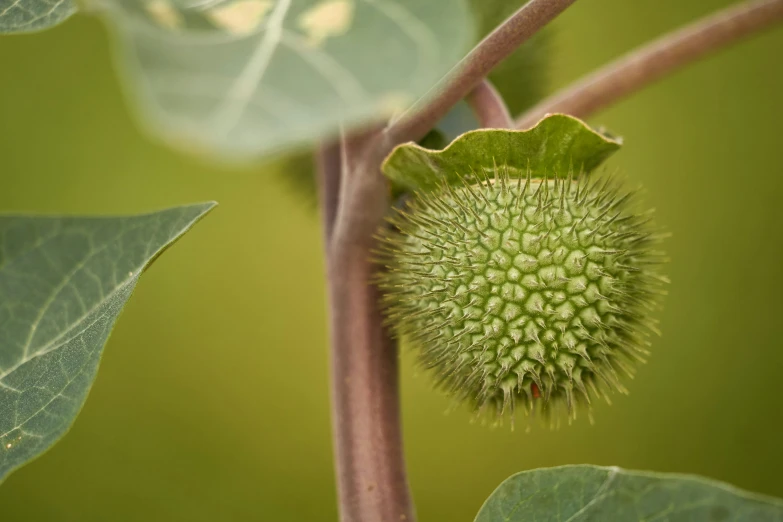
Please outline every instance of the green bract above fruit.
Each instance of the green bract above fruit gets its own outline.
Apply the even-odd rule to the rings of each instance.
[[[606,397],[609,389],[624,391],[619,374],[633,375],[635,362],[644,360],[649,334],[657,329],[648,315],[663,279],[653,270],[664,258],[655,248],[659,238],[650,224],[650,213],[635,213],[631,195],[610,178],[529,169],[523,178],[517,165],[495,164],[463,173],[451,171],[458,183],[441,178],[440,188],[417,191],[390,221],[391,227],[381,231],[380,260],[386,268],[378,274],[388,321],[395,332],[414,344],[424,365],[436,372],[438,384],[456,398],[469,402],[479,411],[512,415],[521,404],[526,411],[565,409],[573,419],[578,402],[589,403],[595,396]]]

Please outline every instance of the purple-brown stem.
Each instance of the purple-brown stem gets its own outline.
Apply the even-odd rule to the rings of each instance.
[[[383,157],[395,146],[406,141],[418,141],[458,102],[464,98],[504,59],[572,4],[576,0],[530,0],[478,44],[464,59],[459,62],[445,78],[434,87],[434,95],[423,102],[415,105],[384,131]]]
[[[488,79],[484,79],[472,90],[466,98],[466,101],[473,111],[478,120],[480,128],[509,129],[513,127],[514,123],[504,100]]]
[[[761,0],[742,3],[718,12],[645,45],[608,64],[538,104],[523,114],[516,122],[516,128],[525,129],[533,126],[548,113],[564,113],[583,118],[670,73],[679,68],[744,37],[759,31],[783,20],[783,0]]]
[[[320,205],[322,214],[324,245],[328,248],[331,238],[339,203],[342,169],[341,147],[339,141],[320,146],[316,151],[315,158]]]
[[[367,161],[368,152],[377,141],[378,131],[371,131],[360,135],[343,139],[341,146],[342,186],[331,189],[340,191],[338,209],[327,248],[327,261],[331,332],[332,418],[340,516],[341,522],[392,521],[415,521],[414,510],[407,481],[403,451],[398,386],[398,348],[383,326],[378,289],[370,283],[376,268],[370,260],[372,237],[388,208],[388,186],[379,169],[379,164]],[[335,194],[324,193],[322,197],[327,203]]]
[[[398,386],[398,354],[396,345],[381,324],[378,289],[369,283],[375,268],[368,259],[368,245],[354,244],[336,248],[330,267],[331,342],[333,347],[331,364],[334,444],[341,522],[390,521],[415,521],[413,505],[407,480],[403,453]]]

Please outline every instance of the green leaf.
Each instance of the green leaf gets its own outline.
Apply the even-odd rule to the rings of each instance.
[[[108,19],[118,35],[120,65],[131,87],[130,92],[151,130],[189,150],[217,154],[229,159],[245,160],[307,143],[336,133],[341,124],[348,127],[368,123],[400,112],[426,93],[464,54],[472,39],[470,11],[465,0],[426,2],[419,0],[214,0],[209,2],[188,0],[104,0]]]
[[[105,343],[118,316],[133,290],[143,269],[213,207],[213,202],[175,208],[141,216],[100,218],[0,216],[0,482],[12,471],[44,452],[66,433],[83,405],[95,376]]]
[[[60,23],[75,13],[77,9],[75,3],[71,0],[0,0],[0,33],[10,33],[31,32],[45,29]]]
[[[408,143],[396,147],[382,165],[383,172],[392,182],[396,191],[433,191],[443,182],[458,184],[461,177],[468,180],[475,180],[486,175],[492,176],[496,166],[506,166],[515,176],[524,175],[528,169],[540,176],[567,176],[569,172],[592,171],[620,147],[621,141],[592,130],[583,122],[571,116],[557,114],[546,117],[531,129],[524,131],[514,130],[484,129],[466,132],[441,151],[428,150],[414,143]]]
[[[619,468],[578,465],[528,471],[514,475],[502,483],[489,497],[479,512],[474,522],[602,522],[606,521],[627,522],[647,521],[676,522],[783,522],[783,500],[769,498],[739,490],[727,484],[694,476],[628,471]]]

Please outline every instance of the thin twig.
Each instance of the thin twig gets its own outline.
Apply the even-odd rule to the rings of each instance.
[[[422,138],[458,101],[462,99],[504,59],[573,3],[576,0],[531,0],[491,33],[454,67],[450,73],[434,87],[430,95],[410,109],[384,131],[383,157],[395,146],[406,141],[416,141]]]
[[[338,208],[341,180],[341,171],[342,167],[340,146],[339,142],[320,145],[315,154],[316,172],[318,184],[323,226],[324,243],[327,248],[330,242]]]
[[[670,73],[678,68],[751,34],[757,32],[783,20],[783,0],[760,0],[740,4],[716,13],[664,36],[629,53],[546,99],[522,115],[516,122],[516,128],[530,128],[548,113],[564,113],[583,118]]]
[[[466,98],[466,101],[473,111],[477,118],[482,128],[509,129],[513,127],[513,120],[505,103],[502,97],[497,91],[489,80],[485,78],[474,88]]]

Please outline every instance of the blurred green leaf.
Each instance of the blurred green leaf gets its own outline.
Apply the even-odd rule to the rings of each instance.
[[[47,450],[69,429],[85,400],[94,379],[105,343],[118,316],[133,290],[143,269],[213,207],[213,202],[170,209],[147,215],[103,218],[0,216],[0,482],[12,471]]]
[[[550,29],[544,29],[516,50],[493,70],[489,78],[504,98],[512,115],[518,114],[538,101],[544,93],[547,74],[547,43]],[[483,38],[507,18],[527,2],[523,0],[470,0],[477,23],[479,36]]]
[[[299,153],[286,156],[279,162],[279,168],[275,168],[275,174],[283,186],[290,190],[309,210],[316,210],[318,207],[318,198],[315,167],[314,159],[312,153]]]
[[[7,33],[30,32],[45,29],[60,23],[75,13],[77,9],[75,3],[71,0],[0,0],[0,33]]]
[[[340,125],[356,126],[402,111],[423,95],[462,57],[472,39],[470,11],[464,0],[425,2],[418,0],[106,0],[107,16],[117,35],[120,49],[119,64],[141,113],[153,132],[189,150],[219,155],[229,159],[248,159],[300,145],[335,133]]]
[[[529,130],[480,129],[468,132],[459,137],[441,151],[429,150],[415,143],[408,143],[396,147],[382,165],[383,172],[393,183],[397,191],[429,191],[437,189],[441,183],[458,184],[462,179],[477,181],[487,176],[492,178],[497,167],[502,166],[512,172],[512,178],[524,177],[529,168],[536,175],[567,176],[571,170],[575,173],[592,171],[620,147],[621,141],[596,132],[580,120],[567,115],[555,114],[547,117]]]
[[[647,521],[678,522],[783,522],[783,501],[742,491],[727,484],[694,476],[628,471],[619,468],[578,465],[528,471],[514,475],[505,481],[491,494],[476,517],[475,522],[518,522],[527,521],[548,522],[602,522],[606,521],[627,522]]]
[[[439,147],[441,149],[461,135],[472,130],[478,129],[480,125],[476,116],[470,106],[462,99],[439,121],[435,129],[445,138],[446,143]]]

